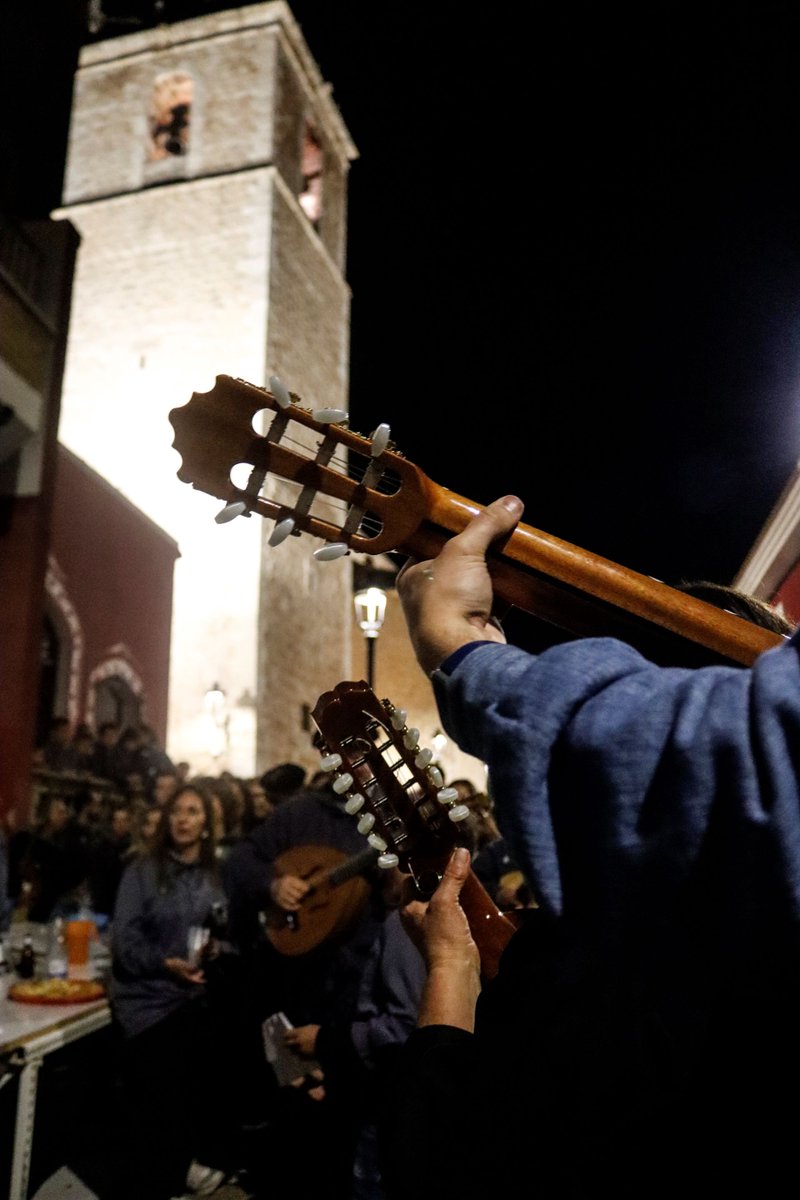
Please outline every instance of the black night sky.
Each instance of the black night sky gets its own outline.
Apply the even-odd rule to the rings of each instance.
[[[353,290],[351,355],[352,425],[364,433],[388,421],[399,448],[438,483],[482,503],[511,490],[525,498],[527,523],[670,583],[699,575],[727,583],[737,570],[800,455],[800,11],[789,3],[520,4],[474,8],[456,3],[386,5],[346,0],[299,0],[291,6],[361,155],[351,170],[347,276]],[[232,6],[209,3],[152,4],[105,0],[106,36],[129,31],[122,18],[149,25]],[[56,96],[36,96],[28,127],[31,136],[68,103],[63,89]],[[38,158],[27,144],[22,168]]]

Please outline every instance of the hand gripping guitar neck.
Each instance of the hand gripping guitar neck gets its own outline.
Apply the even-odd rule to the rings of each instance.
[[[187,404],[169,413],[175,432],[173,444],[183,459],[178,478],[226,502],[218,521],[255,513],[276,522],[268,543],[273,546],[304,531],[328,543],[314,553],[319,558],[334,557],[352,550],[374,556],[396,550],[422,560],[436,555],[448,537],[462,530],[480,506],[438,485],[392,447],[387,425],[380,425],[370,439],[349,430],[345,411],[329,409],[312,413],[273,376],[270,391],[222,374],[209,393],[195,393]],[[664,665],[751,664],[761,652],[779,643],[781,637],[737,616],[522,523],[503,542],[494,546],[488,560],[497,599],[570,636],[616,636],[632,644],[653,661]],[[255,432],[263,420],[267,433]],[[231,479],[242,472],[238,487]]]

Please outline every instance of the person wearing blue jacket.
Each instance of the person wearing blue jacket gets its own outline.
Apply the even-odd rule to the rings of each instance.
[[[578,638],[532,654],[508,643],[492,615],[492,587],[484,556],[493,541],[508,534],[522,515],[522,502],[512,495],[487,506],[431,561],[405,565],[397,587],[419,665],[431,678],[444,729],[462,750],[486,762],[500,828],[538,901],[508,944],[495,979],[481,988],[477,948],[457,899],[469,870],[468,856],[457,849],[417,929],[429,966],[417,1025],[395,1078],[391,1195],[488,1197],[501,1181],[510,1194],[576,1200],[607,1194],[619,1199],[780,1194],[795,1166],[797,1080],[800,1076],[800,671],[797,635],[761,654],[751,667],[713,666],[688,669],[654,665],[631,646],[611,638]]]

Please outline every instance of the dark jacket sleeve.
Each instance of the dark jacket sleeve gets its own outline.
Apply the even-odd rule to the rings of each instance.
[[[385,1111],[381,1116],[382,1172],[388,1200],[442,1200],[442,1196],[471,1197],[477,1195],[477,1162],[470,1149],[479,1145],[485,1135],[480,1114],[488,1110],[495,1098],[478,1095],[477,1045],[473,1034],[448,1026],[428,1026],[413,1031],[392,1064],[392,1077],[385,1086]]]
[[[145,930],[144,923],[147,900],[152,894],[153,886],[148,877],[148,864],[142,860],[136,860],[127,867],[121,879],[117,894],[112,925],[112,951],[115,968],[127,978],[151,978],[167,975],[163,950]]]

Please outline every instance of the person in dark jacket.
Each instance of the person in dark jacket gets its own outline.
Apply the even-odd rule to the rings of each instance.
[[[248,964],[250,1013],[244,1021],[254,1045],[264,1019],[275,1012],[283,1012],[294,1026],[348,1026],[354,1018],[364,968],[386,913],[382,873],[376,868],[377,852],[371,849],[337,795],[331,790],[303,790],[279,803],[269,817],[235,845],[222,866],[236,940]],[[279,1130],[269,1162],[270,1178],[289,1188],[296,1175],[297,1156],[304,1158],[304,1180],[310,1196],[319,1186],[331,1200],[350,1200],[355,1144],[360,1119],[334,1096],[321,1094],[318,1101],[304,1089],[273,1089],[268,1117]],[[355,874],[344,883],[307,901],[311,875],[346,862],[353,864]],[[349,918],[340,926],[327,924],[347,897]],[[318,1148],[311,1160],[303,1148],[315,1142]],[[315,1078],[310,1074],[306,1085],[314,1092]]]
[[[68,912],[73,896],[85,882],[88,868],[87,858],[75,843],[72,834],[74,817],[65,799],[54,791],[39,796],[33,827],[15,830],[9,841],[9,893],[15,903],[25,911],[28,920],[47,924],[61,907]]]
[[[131,860],[118,887],[112,925],[112,972],[110,998],[113,1018],[122,1038],[123,1075],[130,1104],[133,1139],[139,1151],[120,1184],[131,1199],[166,1200],[181,1193],[218,1186],[232,1168],[236,1134],[234,1086],[226,1050],[230,1034],[207,996],[207,980],[216,952],[223,948],[210,937],[226,901],[217,870],[210,799],[198,784],[183,785],[166,805],[151,851]]]
[[[492,616],[493,589],[484,558],[494,538],[507,538],[522,513],[520,500],[507,496],[476,515],[433,561],[406,565],[398,577],[398,589],[419,665],[431,677],[444,729],[463,750],[486,762],[500,826],[540,903],[507,944],[495,979],[482,985],[476,939],[459,901],[471,867],[464,849],[457,849],[421,921],[428,969],[418,1026],[405,1045],[403,1069],[397,1072],[392,1195],[486,1197],[499,1175],[508,1191],[566,1200],[583,1200],[606,1193],[627,1200],[748,1193],[779,1196],[794,1168],[795,1112],[791,1097],[800,1064],[800,820],[800,636],[789,627],[747,667],[726,665],[685,668],[657,665],[618,638],[580,636],[533,655],[508,642]]]

